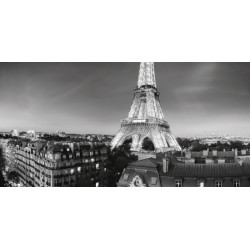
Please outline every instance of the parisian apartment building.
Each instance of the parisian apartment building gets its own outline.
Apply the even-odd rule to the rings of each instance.
[[[183,153],[179,152],[174,153],[172,152],[157,154],[153,157],[139,160],[140,161],[131,162],[122,174],[117,185],[119,187],[250,187],[250,149],[240,150],[234,149],[236,150],[228,151],[207,150],[196,152],[192,152],[188,151]]]
[[[25,139],[0,139],[0,145],[3,149],[3,156],[5,159],[6,171],[14,171],[18,173],[20,177],[20,182],[21,186],[32,187],[66,187],[70,186],[75,187],[83,186],[94,187],[101,187],[108,186],[108,172],[107,168],[108,160],[108,150],[105,145],[96,143],[91,145],[79,142],[61,142],[47,141],[45,142],[40,140],[32,141]]]

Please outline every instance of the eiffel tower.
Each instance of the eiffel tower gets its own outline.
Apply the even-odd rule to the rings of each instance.
[[[156,84],[154,67],[154,63],[150,62],[141,62],[140,67],[139,76],[137,86],[134,92],[134,100],[127,118],[121,121],[121,128],[111,143],[112,149],[118,147],[124,143],[124,141],[132,137],[132,142],[131,151],[143,152],[142,147],[144,139],[147,138],[151,140],[154,145],[155,152],[165,152],[172,148],[177,151],[181,150],[180,146],[171,132],[169,123],[164,120],[164,115],[160,106],[159,95]]]

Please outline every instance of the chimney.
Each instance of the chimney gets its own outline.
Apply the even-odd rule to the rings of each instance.
[[[212,153],[213,151],[213,156],[217,156],[217,150],[213,150]]]
[[[203,155],[204,157],[208,157],[208,155],[209,149],[205,150],[203,150]]]
[[[163,172],[165,173],[169,172],[169,165],[170,161],[169,158],[165,157],[163,159]]]
[[[241,151],[241,155],[246,155],[246,153],[247,153],[245,149],[242,149]]]
[[[235,152],[235,157],[238,157],[238,149],[236,147]]]

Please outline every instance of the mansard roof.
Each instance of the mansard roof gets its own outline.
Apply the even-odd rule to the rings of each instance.
[[[245,163],[241,167],[241,165],[236,163],[214,164],[188,164],[178,163],[170,166],[169,172],[165,173],[161,171],[160,175],[163,176],[175,177],[192,178],[212,178],[233,177],[250,176],[250,164]]]
[[[212,158],[216,157],[221,158],[228,158],[235,157],[235,152],[233,151],[217,151],[217,153],[215,156],[212,151],[209,151],[207,156],[206,157]],[[203,151],[195,151],[191,152],[192,159],[193,158],[197,158],[205,156],[203,155]]]
[[[133,162],[129,164],[129,166],[142,167],[151,167],[156,168],[157,166],[157,160],[153,158],[148,158],[146,159],[145,159]]]

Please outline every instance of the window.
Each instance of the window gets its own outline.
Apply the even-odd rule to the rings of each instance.
[[[215,187],[222,187],[222,181],[216,181],[215,183]]]
[[[204,182],[200,182],[199,185],[199,187],[204,187]]]
[[[240,181],[238,180],[234,180],[233,182],[233,186],[236,187],[240,187]]]
[[[182,187],[182,181],[178,180],[177,182],[176,180],[176,187]]]
[[[151,177],[151,183],[152,185],[156,185],[157,183],[157,177]]]
[[[96,164],[96,169],[99,169],[99,163]]]
[[[99,187],[99,182],[96,182],[96,187]]]
[[[124,179],[123,177],[124,181],[127,181],[129,177],[129,174],[124,174]]]
[[[199,180],[201,181],[198,181],[197,185],[198,183],[198,187],[204,187],[205,185],[205,184],[204,180]]]

